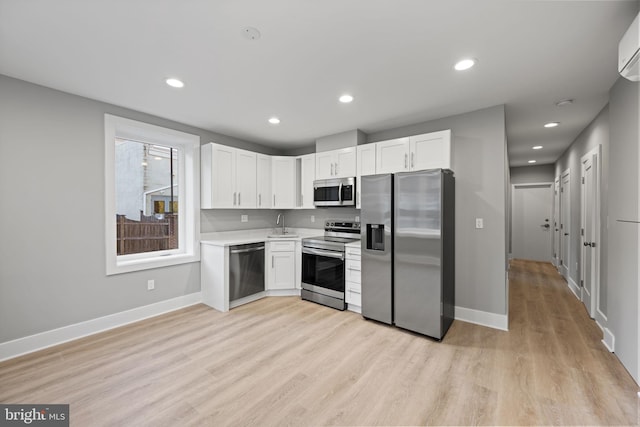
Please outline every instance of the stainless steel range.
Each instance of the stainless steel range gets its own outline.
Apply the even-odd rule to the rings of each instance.
[[[321,236],[302,239],[302,299],[311,301],[341,310],[345,310],[346,306],[345,299],[345,244],[360,239],[360,222],[336,220],[326,220],[325,225],[325,234]]]

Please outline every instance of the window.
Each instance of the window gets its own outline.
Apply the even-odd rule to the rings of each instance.
[[[106,232],[106,247],[107,275],[198,261],[199,257],[198,246],[199,220],[197,216],[199,203],[199,149],[200,141],[198,136],[106,114],[105,118]]]

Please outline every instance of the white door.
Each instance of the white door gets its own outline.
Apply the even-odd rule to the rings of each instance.
[[[316,153],[315,159],[316,163],[316,179],[329,179],[335,177],[335,162],[334,153],[331,151],[326,152]]]
[[[581,184],[582,189],[581,194],[581,251],[581,294],[582,300],[590,316],[594,319],[599,277],[598,263],[599,239],[599,217],[597,208],[599,204],[598,183],[597,177],[598,173],[599,147],[581,158]]]
[[[212,207],[221,208],[231,208],[236,207],[237,199],[236,188],[236,175],[235,171],[236,165],[236,149],[218,144],[212,144]]]
[[[512,253],[514,258],[548,262],[552,261],[552,240],[551,219],[553,196],[553,183],[534,185],[513,185],[512,230]]]
[[[553,263],[556,268],[560,267],[560,199],[560,177],[556,177],[554,181],[554,210],[552,228],[553,226]]]
[[[296,161],[295,157],[281,156],[272,156],[272,200],[274,208],[288,209],[292,209],[296,207]]]
[[[235,172],[236,176],[236,184],[237,202],[235,206],[245,208],[256,208],[257,190],[256,184],[257,170],[257,165],[256,161],[257,157],[256,153],[243,150],[238,150],[236,153],[236,168]]]
[[[335,166],[334,164],[335,177],[348,178],[356,176],[356,146],[333,151],[335,154]]]
[[[560,195],[560,268],[560,272],[569,282],[570,262],[570,213],[571,209],[570,202],[570,172],[568,168],[561,176]]]
[[[450,143],[451,130],[444,130],[446,131],[434,132],[410,137],[410,170],[421,170],[439,168],[449,169],[451,164],[450,160],[451,156]]]
[[[270,208],[272,204],[272,198],[271,183],[272,179],[271,170],[271,156],[267,155],[257,154],[257,175],[256,179],[257,197],[256,203],[258,208]]]
[[[393,173],[407,171],[409,170],[409,138],[400,138],[392,140],[377,142],[376,165],[376,174]]]

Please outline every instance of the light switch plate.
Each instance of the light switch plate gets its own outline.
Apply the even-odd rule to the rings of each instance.
[[[476,217],[475,222],[476,229],[482,229],[483,227],[483,218],[477,218]]]
[[[241,215],[241,222],[248,222],[248,215]]]
[[[315,221],[315,215],[311,215],[310,220],[313,224]]]

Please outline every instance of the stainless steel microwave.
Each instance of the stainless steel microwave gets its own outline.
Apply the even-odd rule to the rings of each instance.
[[[352,177],[350,178],[345,178],[322,180],[318,180],[314,181],[314,206],[355,206],[356,190],[355,192],[356,179]]]

